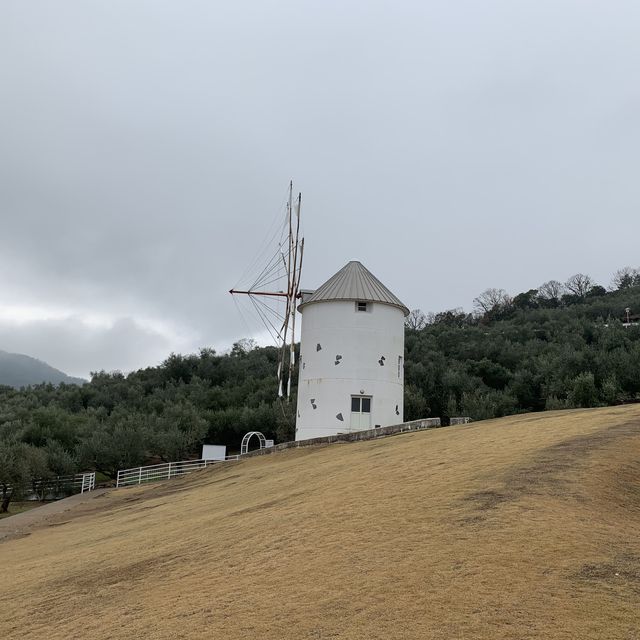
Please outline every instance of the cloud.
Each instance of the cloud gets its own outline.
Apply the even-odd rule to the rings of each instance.
[[[640,89],[635,79],[640,52],[638,3],[587,3],[569,0],[516,3],[499,0],[468,2],[267,3],[254,1],[231,3],[84,2],[65,0],[54,3],[7,0],[0,25],[0,293],[4,315],[2,347],[40,357],[76,373],[104,367],[124,369],[158,361],[169,351],[209,345],[222,348],[259,331],[257,322],[245,323],[227,292],[261,248],[291,177],[302,191],[306,241],[303,286],[314,289],[351,259],[359,259],[410,307],[434,310],[469,305],[479,292],[493,285],[514,293],[582,270],[602,283],[636,254],[640,187],[634,172],[640,133],[637,121]],[[37,310],[28,323],[16,324],[16,309]],[[84,348],[72,350],[74,334]]]

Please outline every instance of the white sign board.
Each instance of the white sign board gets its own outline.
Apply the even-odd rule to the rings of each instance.
[[[269,448],[274,446],[274,440],[265,439],[265,448]]]
[[[225,460],[226,456],[226,445],[212,445],[204,444],[202,450],[202,460]]]

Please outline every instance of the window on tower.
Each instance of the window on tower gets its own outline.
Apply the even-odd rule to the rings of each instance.
[[[357,312],[366,312],[369,310],[368,305],[368,303],[364,301],[356,301],[355,306]]]

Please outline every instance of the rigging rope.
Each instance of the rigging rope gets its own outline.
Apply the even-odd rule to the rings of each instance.
[[[281,337],[279,331],[275,328],[273,324],[263,311],[259,308],[258,303],[261,303],[261,301],[257,300],[255,296],[249,294],[249,298],[253,304],[263,323],[267,329],[271,336],[273,340],[275,345],[278,346],[281,341]],[[277,338],[280,337],[280,340]]]
[[[281,267],[280,263],[280,259],[282,244],[277,247],[276,253],[275,253],[268,262],[249,289],[250,290],[255,289],[263,279],[269,276],[273,270]]]
[[[251,272],[262,262],[264,255],[272,245],[279,233],[280,236],[279,245],[281,245],[285,230],[287,225],[287,221],[282,222],[279,228],[277,225],[278,221],[282,219],[282,211],[285,209],[288,198],[288,187],[285,195],[274,217],[271,222],[265,236],[270,239],[255,256],[254,260],[249,264],[236,284],[234,288],[239,288],[240,283],[244,282]],[[271,230],[276,227],[275,231],[271,236]]]

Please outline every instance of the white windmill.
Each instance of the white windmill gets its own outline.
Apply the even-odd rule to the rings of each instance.
[[[351,261],[314,292],[302,291],[302,302],[298,308],[302,315],[301,347],[297,403],[296,440],[305,439],[396,424],[403,421],[404,367],[404,319],[410,311],[398,298],[358,261]]]
[[[403,421],[404,367],[404,319],[410,311],[398,298],[358,261],[351,261],[315,291],[300,289],[304,241],[300,236],[300,194],[294,204],[290,185],[284,225],[276,235],[276,249],[258,277],[245,289],[232,288],[229,293],[247,296],[278,346],[278,396],[290,400],[295,359],[296,304],[302,316],[296,423],[296,441],[305,439],[396,424]],[[280,290],[269,290],[275,283],[281,283]]]

